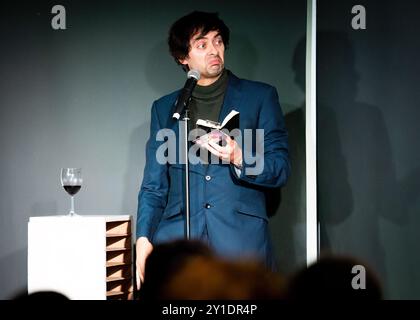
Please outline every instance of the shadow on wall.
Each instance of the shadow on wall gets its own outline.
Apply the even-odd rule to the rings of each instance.
[[[356,100],[359,80],[360,76],[355,68],[355,54],[353,46],[345,32],[317,32],[317,139],[318,151],[317,155],[318,177],[318,214],[321,228],[320,232],[321,252],[330,250],[336,253],[350,254],[367,261],[378,272],[382,282],[388,277],[385,267],[385,250],[381,242],[380,225],[381,220],[385,219],[395,224],[407,222],[401,197],[396,194],[395,186],[397,185],[394,162],[388,134],[380,108]]]
[[[270,218],[270,228],[277,255],[279,268],[282,274],[289,274],[294,271],[298,267],[305,264],[306,260],[306,168],[305,131],[305,101],[299,106],[289,106],[286,108],[282,106],[283,110],[293,110],[285,115],[285,121],[288,132],[289,146],[289,155],[291,163],[291,174],[285,187],[268,190],[266,194],[267,206]],[[295,77],[294,81],[304,93],[305,91],[305,71],[306,49],[304,43],[300,42],[300,45],[296,46],[293,57],[291,62]]]

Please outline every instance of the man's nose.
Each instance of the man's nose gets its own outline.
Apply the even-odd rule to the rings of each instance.
[[[217,49],[216,48],[212,42],[211,41],[208,47],[209,49],[208,53],[210,54],[217,55],[218,53]]]

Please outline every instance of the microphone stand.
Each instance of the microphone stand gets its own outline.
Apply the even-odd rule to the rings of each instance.
[[[197,82],[200,78],[200,73],[196,70],[190,70],[187,75],[188,79],[184,86],[176,103],[176,109],[173,118],[180,119],[182,112],[184,117],[180,120],[184,122],[184,145],[185,173],[184,195],[185,207],[185,237],[188,241],[190,238],[190,192],[189,169],[189,143],[188,139],[189,131],[189,125],[190,115],[189,104],[191,100],[192,92]],[[181,123],[179,123],[179,128],[181,128]]]
[[[185,238],[190,241],[190,191],[189,168],[189,154],[188,156],[189,148],[189,141],[188,141],[190,113],[189,107],[189,103],[191,99],[191,96],[187,101],[185,105],[184,114],[182,120],[180,120],[184,122],[184,151],[183,149],[185,160],[185,179],[184,192],[185,198],[184,196],[185,208]]]

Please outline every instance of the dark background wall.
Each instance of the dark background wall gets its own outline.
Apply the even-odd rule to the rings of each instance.
[[[288,187],[282,191],[282,204],[271,220],[271,228],[281,270],[285,274],[305,262],[305,216],[303,92],[297,81],[304,79],[304,63],[292,64],[297,44],[306,32],[306,1],[164,1],[90,1],[10,1],[1,3],[0,18],[0,171],[1,175],[0,196],[0,299],[6,299],[26,288],[27,256],[27,224],[30,216],[67,214],[71,201],[60,185],[59,174],[61,167],[82,167],[84,181],[81,191],[75,196],[76,210],[81,214],[130,214],[135,218],[137,203],[137,194],[142,177],[144,164],[144,147],[149,134],[150,107],[153,100],[182,86],[186,76],[168,54],[166,46],[167,31],[171,23],[181,16],[195,9],[219,12],[231,29],[231,47],[227,54],[227,67],[241,77],[268,82],[277,87],[290,132],[293,174]],[[53,30],[51,26],[51,8],[57,4],[65,5],[67,15],[67,30]],[[280,197],[277,190],[273,196]]]
[[[420,299],[419,251],[418,230],[420,226],[419,210],[420,174],[420,152],[418,148],[418,121],[420,117],[420,92],[418,86],[420,41],[418,35],[420,24],[418,17],[420,6],[417,1],[348,1],[334,1],[320,0],[318,4],[318,27],[317,38],[318,52],[317,83],[318,137],[319,217],[321,225],[321,250],[351,255],[361,259],[377,273],[382,281],[388,298]],[[351,26],[351,8],[358,4],[365,5],[367,21],[366,30],[353,30]]]

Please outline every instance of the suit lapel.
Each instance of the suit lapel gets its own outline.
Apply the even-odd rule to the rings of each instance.
[[[228,113],[234,109],[238,110],[238,104],[240,103],[241,99],[240,80],[234,75],[229,71],[228,70],[229,76],[229,77],[227,89],[225,95],[223,104],[219,115],[218,122],[222,122],[224,118],[228,115]]]

